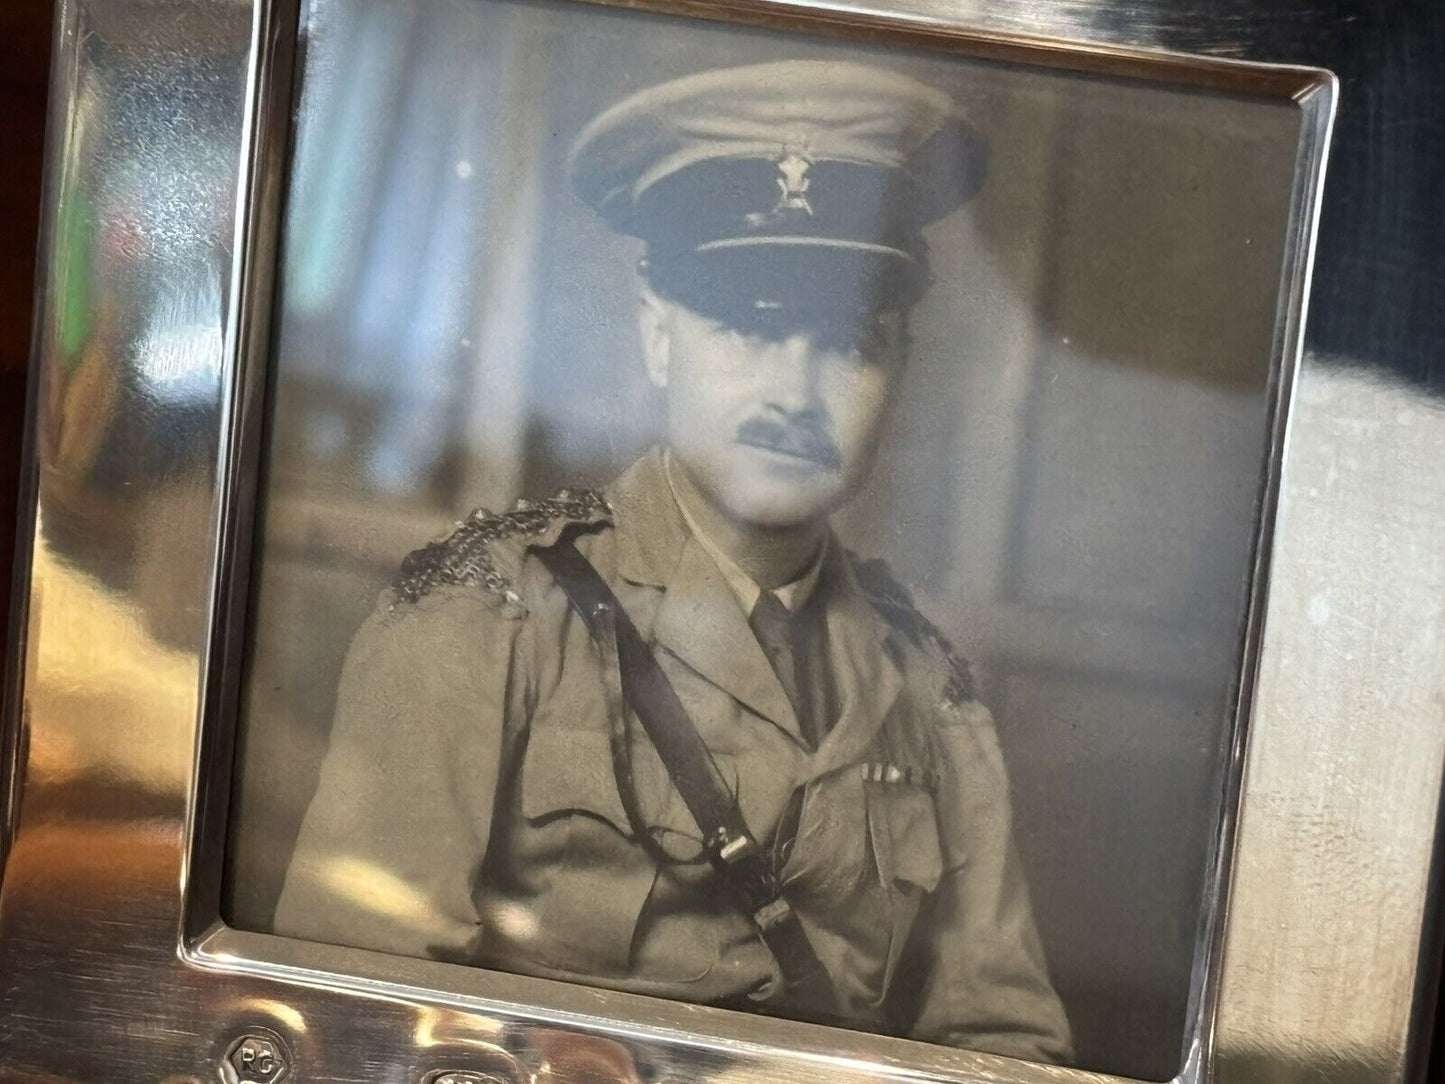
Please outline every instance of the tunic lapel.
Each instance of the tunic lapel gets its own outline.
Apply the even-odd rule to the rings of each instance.
[[[800,741],[801,731],[791,703],[715,562],[695,538],[688,539],[658,611],[653,631],[656,641],[701,675]]]
[[[639,628],[693,670],[802,743],[801,731],[794,710],[716,564],[686,527],[666,479],[661,452],[654,448],[624,473],[607,491],[617,529],[619,573],[627,580],[661,589],[663,594],[649,629],[634,613]]]

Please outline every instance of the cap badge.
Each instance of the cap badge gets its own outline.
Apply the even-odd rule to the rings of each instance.
[[[797,212],[812,216],[814,211],[807,194],[811,185],[811,179],[807,174],[813,163],[805,154],[790,150],[777,164],[779,174],[776,180],[780,193],[778,200],[770,212],[748,214],[746,218],[749,225],[754,227],[777,222],[787,217],[790,212]]]
[[[814,212],[806,194],[811,185],[811,179],[806,175],[813,163],[805,156],[796,152],[790,152],[778,163],[779,174],[778,182],[781,193],[775,212],[785,210],[799,210],[811,216]]]

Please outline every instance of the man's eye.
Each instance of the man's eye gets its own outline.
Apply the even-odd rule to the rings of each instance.
[[[781,340],[759,329],[742,327],[726,326],[725,331],[731,341],[750,351],[759,351],[771,344]]]
[[[887,329],[881,320],[868,320],[840,330],[833,345],[838,351],[862,355],[864,359],[875,360],[880,356],[888,344],[888,334]]]

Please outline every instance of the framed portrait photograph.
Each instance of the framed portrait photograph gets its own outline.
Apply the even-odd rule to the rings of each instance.
[[[1419,98],[1377,96],[1394,63],[1369,23],[1336,38],[1322,7],[1281,35],[1263,7],[1201,15],[1171,4],[917,5],[550,0],[63,0],[58,20],[24,542],[8,689],[0,921],[0,1069],[20,1080],[533,1082],[874,1081],[1406,1081],[1423,1072],[1438,977],[1436,874],[1445,659],[1445,429],[1425,355],[1434,249],[1357,210],[1419,197],[1383,122],[1350,120],[1365,101],[1405,125]],[[1407,256],[1361,255],[1367,228]]]

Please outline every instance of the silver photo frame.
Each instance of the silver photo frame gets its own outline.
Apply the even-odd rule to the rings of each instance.
[[[443,1081],[1122,1081],[1124,1077],[558,982],[251,932],[222,921],[254,533],[259,503],[283,211],[301,51],[293,0],[61,0],[57,16],[26,484],[6,709],[0,892],[0,1069],[17,1079]],[[1344,201],[1404,199],[1437,150],[1403,158],[1390,133],[1422,110],[1428,70],[1411,68],[1365,25],[1339,33],[1323,5],[1302,11],[1288,31],[1262,6],[1204,13],[1172,0],[976,4],[650,1],[616,9],[944,53],[1098,80],[1128,80],[1283,103],[1298,111],[1299,136],[1274,331],[1266,456],[1218,829],[1210,856],[1177,1081],[1253,1084],[1292,1078],[1386,1083],[1420,1075],[1438,975],[1436,864],[1445,737],[1439,706],[1445,690],[1445,478],[1445,424],[1420,363],[1430,326],[1428,290],[1357,290],[1360,263],[1387,279],[1388,263]],[[118,178],[147,192],[159,213],[96,220]],[[1306,318],[1314,282],[1329,285],[1325,319]],[[1368,124],[1332,125],[1368,100],[1382,111]],[[1348,188],[1327,186],[1325,162],[1348,161]]]

